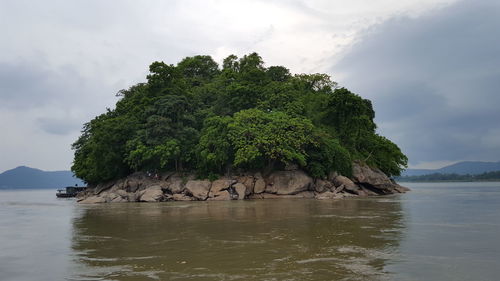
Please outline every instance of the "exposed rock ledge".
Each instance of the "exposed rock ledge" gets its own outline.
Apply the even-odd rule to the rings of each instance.
[[[135,173],[125,178],[98,185],[78,195],[78,203],[143,202],[179,201],[229,200],[254,199],[301,198],[332,199],[355,196],[368,196],[383,195],[407,192],[408,188],[399,185],[390,179],[381,171],[361,164],[353,163],[353,177],[349,178],[333,173],[325,180],[312,178],[301,170],[281,171],[276,171],[265,177],[260,173],[242,175],[230,177],[222,177],[212,182],[207,180],[197,180],[191,175],[187,176],[175,173],[169,173],[163,174],[157,179],[149,177],[144,173]]]

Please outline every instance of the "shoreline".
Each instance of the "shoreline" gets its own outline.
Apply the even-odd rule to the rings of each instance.
[[[143,172],[137,172],[124,178],[91,187],[77,196],[77,202],[84,204],[134,202],[194,201],[212,201],[292,198],[338,199],[349,197],[362,197],[406,193],[409,189],[396,183],[379,170],[361,164],[353,163],[353,176],[349,178],[332,172],[326,179],[314,179],[301,170],[272,171],[269,175],[264,175],[260,172],[221,177],[213,181],[196,179],[195,174],[183,174],[172,172],[165,172],[154,178]]]

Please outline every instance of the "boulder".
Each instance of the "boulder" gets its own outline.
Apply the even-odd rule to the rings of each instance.
[[[333,190],[333,193],[339,193],[343,191],[345,187],[343,184],[337,187]]]
[[[185,188],[187,193],[191,195],[195,198],[199,200],[206,200],[208,197],[209,189],[210,191],[211,182],[207,180],[190,180],[186,183]]]
[[[261,174],[262,173],[256,173],[254,177],[255,178],[255,182],[253,192],[254,193],[259,194],[257,193],[262,193],[264,192],[266,188],[266,184]]]
[[[318,179],[317,179],[314,186],[314,190],[319,193],[324,193],[322,192],[330,191],[330,190],[333,186],[333,184],[329,181]]]
[[[340,175],[333,179],[333,182],[336,187],[344,186],[343,189],[355,194],[357,194],[360,189],[360,187],[355,184],[352,180],[344,176],[340,176]],[[340,191],[335,191],[338,192]]]
[[[94,192],[96,195],[99,194],[105,190],[106,190],[110,188],[114,185],[114,182],[112,181],[108,182],[99,184],[95,187]]]
[[[117,190],[116,189],[115,193],[124,198],[127,198],[128,197],[128,193],[124,190],[121,189]]]
[[[102,192],[99,196],[105,199],[106,203],[111,202],[116,198],[118,197],[122,197],[120,195],[114,192],[108,191],[104,192]]]
[[[91,196],[85,199],[78,201],[79,203],[84,204],[89,204],[104,203],[106,202],[105,198],[101,197],[96,195],[97,196]]]
[[[238,200],[243,200],[245,197],[247,188],[244,184],[240,183],[236,183],[233,187],[235,191],[238,196]]]
[[[210,197],[206,200],[215,201],[221,201],[232,200],[231,195],[227,190],[224,190],[220,192],[215,196],[214,197]]]
[[[367,165],[355,162],[353,165],[353,173],[352,177],[353,181],[363,186],[369,187],[379,193],[383,194],[402,193],[408,191],[409,189],[401,186],[393,181],[379,169],[369,167]]]
[[[374,186],[382,185],[387,184],[394,184],[383,172],[378,169],[370,167],[366,165],[357,163],[353,163],[353,171],[352,178],[354,182],[361,183],[367,183]]]
[[[282,195],[291,194],[296,194],[302,191],[306,191],[312,185],[313,181],[306,173],[300,170],[294,170],[292,171],[275,171],[268,177],[267,184],[265,192],[270,193]]]
[[[356,187],[356,184],[350,179],[344,176],[338,175],[332,181],[335,186],[338,187],[342,185],[346,186],[344,187],[352,188]]]
[[[143,182],[139,179],[134,177],[132,177],[125,180],[124,185],[126,191],[129,192],[136,192],[141,187],[142,183]]]
[[[162,200],[163,198],[163,192],[161,188],[161,186],[152,186],[143,191],[139,198],[139,201],[144,202],[157,202]]]
[[[119,203],[128,202],[128,200],[127,199],[120,196],[117,197],[110,201],[112,203]]]
[[[222,177],[224,178],[221,178],[212,182],[208,197],[212,198],[217,197],[224,193],[231,186],[232,182],[232,180],[228,178]]]
[[[127,200],[130,202],[137,202],[139,198],[139,193],[132,192],[128,192],[127,195]]]
[[[182,193],[185,189],[184,182],[183,178],[179,175],[178,174],[174,174],[169,177],[166,182],[166,187],[165,189],[169,192],[173,194],[178,194]]]
[[[240,183],[244,185],[246,189],[245,191],[245,195],[248,195],[253,193],[254,187],[254,177],[252,176],[243,176],[238,178],[238,183]]]

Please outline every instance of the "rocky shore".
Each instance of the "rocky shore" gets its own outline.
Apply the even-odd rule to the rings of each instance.
[[[301,170],[275,171],[268,175],[263,176],[260,172],[256,173],[222,177],[214,181],[196,179],[194,175],[188,175],[176,173],[165,173],[156,178],[151,177],[141,172],[135,173],[125,178],[97,185],[78,195],[78,202],[86,204],[99,203],[132,202],[192,201],[221,200],[300,198],[333,199],[356,196],[370,196],[385,195],[406,192],[410,189],[399,185],[390,179],[381,171],[362,164],[354,163],[352,177],[350,178],[334,173],[330,174],[327,179],[313,179]]]

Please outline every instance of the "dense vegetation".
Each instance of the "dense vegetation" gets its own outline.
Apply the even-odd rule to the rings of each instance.
[[[308,74],[292,75],[287,68],[280,66],[265,67],[259,54],[254,53],[238,58],[232,55],[224,59],[221,69],[210,56],[187,57],[174,66],[159,62],[152,63],[146,83],[140,83],[118,93],[120,97],[115,109],[100,115],[84,125],[82,134],[73,145],[75,156],[72,168],[76,176],[91,184],[125,176],[135,171],[161,171],[165,170],[196,171],[202,176],[210,176],[238,170],[260,170],[269,171],[291,165],[297,165],[315,177],[323,177],[334,170],[346,175],[350,175],[352,160],[358,160],[379,168],[389,175],[398,175],[407,163],[407,158],[395,144],[375,132],[374,113],[371,102],[337,85],[326,74]]]
[[[492,172],[487,172],[480,174],[473,175],[469,174],[464,174],[466,175],[451,173],[453,174],[432,173],[432,174],[416,176],[404,176],[396,178],[398,181],[407,182],[424,182],[447,181],[500,181],[500,171],[494,171]]]

